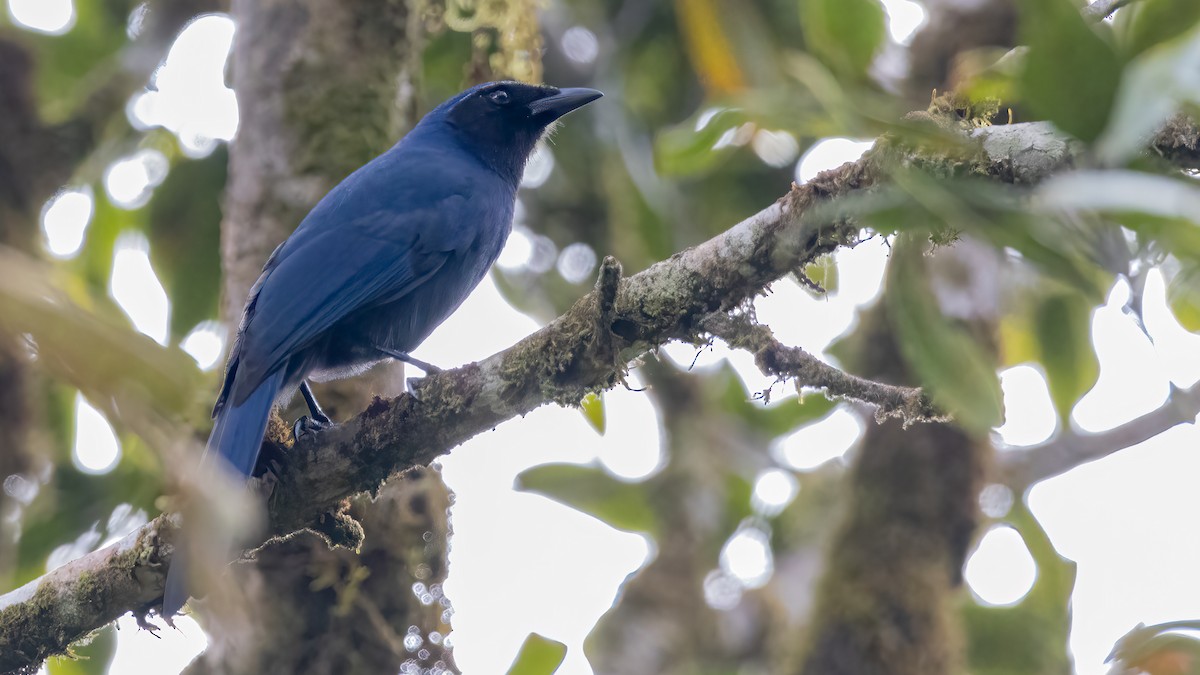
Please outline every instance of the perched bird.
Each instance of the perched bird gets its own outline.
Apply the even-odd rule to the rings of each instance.
[[[207,444],[206,461],[218,456],[244,477],[254,469],[272,405],[301,389],[317,427],[329,423],[312,396],[306,380],[348,377],[386,359],[399,359],[430,369],[408,355],[465,300],[493,264],[510,234],[516,194],[527,160],[547,128],[562,116],[602,96],[601,92],[579,88],[565,89],[495,81],[466,90],[433,109],[396,145],[358,170],[330,191],[271,255],[248,296],[214,412],[215,424]],[[172,617],[187,600],[183,555],[176,555],[168,574],[162,615]]]

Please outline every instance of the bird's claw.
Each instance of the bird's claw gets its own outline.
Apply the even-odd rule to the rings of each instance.
[[[336,425],[324,414],[311,416],[301,416],[293,425],[293,433],[294,439],[298,441],[306,435],[315,433],[326,430]]]
[[[275,488],[280,483],[283,467],[280,462],[272,460],[267,462],[262,473],[258,478],[258,488],[263,497],[269,500],[273,494]]]
[[[418,390],[425,377],[410,377],[405,379],[406,390],[409,395],[416,400],[420,401]]]

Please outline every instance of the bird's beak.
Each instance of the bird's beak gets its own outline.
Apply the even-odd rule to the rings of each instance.
[[[583,88],[562,88],[558,93],[529,103],[528,107],[531,116],[543,119],[548,123],[603,96],[602,92],[593,89]]]

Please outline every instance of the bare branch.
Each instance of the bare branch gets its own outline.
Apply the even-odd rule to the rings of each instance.
[[[337,538],[338,515],[347,496],[376,490],[391,475],[426,464],[474,436],[550,402],[575,406],[586,393],[612,387],[622,380],[629,363],[647,351],[673,340],[694,341],[714,313],[734,310],[776,280],[846,243],[857,241],[859,226],[851,221],[805,218],[814,207],[885,180],[887,165],[928,161],[919,151],[884,143],[859,160],[823,173],[802,186],[795,186],[774,204],[705,243],[679,253],[631,277],[621,278],[619,264],[606,258],[596,288],[555,321],[511,347],[484,360],[425,378],[418,390],[419,400],[407,394],[391,400],[376,399],[362,414],[333,429],[306,438],[294,447],[270,500],[268,528],[272,535],[285,535],[307,527]],[[0,597],[0,672],[31,666],[127,611],[142,611],[147,601],[158,597],[173,550],[171,521],[161,516],[127,540],[137,543],[134,563],[106,548]],[[1075,163],[1080,147],[1055,135],[1047,123],[1031,123],[975,130],[976,154],[955,160],[963,170],[1000,181],[1034,183]],[[875,383],[855,382],[817,371],[813,381],[866,391],[864,397],[889,400]],[[786,374],[807,364],[785,348],[768,365]],[[1192,126],[1190,136],[1180,130],[1172,142],[1179,148],[1196,148],[1199,135]],[[1181,164],[1197,161],[1196,152],[1179,151],[1173,158]],[[121,583],[91,584],[90,578],[110,574]],[[87,599],[87,611],[70,613],[82,592]],[[920,402],[916,410],[931,414]],[[46,613],[46,606],[65,608]]]
[[[784,345],[775,338],[769,327],[753,322],[745,313],[734,316],[722,313],[710,315],[702,324],[706,330],[726,341],[732,347],[744,349],[754,354],[756,364],[764,374],[794,381],[796,385],[823,389],[831,396],[869,403],[877,406],[877,420],[893,417],[900,418],[906,425],[917,422],[948,421],[948,416],[936,410],[928,396],[919,388],[888,385],[848,374],[823,362],[801,348]]]
[[[1004,482],[1015,489],[1024,490],[1039,481],[1059,475],[1085,463],[1103,458],[1149,439],[1180,424],[1193,424],[1200,413],[1200,382],[1186,389],[1174,387],[1166,402],[1157,409],[1110,430],[1097,433],[1066,432],[1043,444],[1023,449],[1015,449],[1001,455],[1001,468]]]

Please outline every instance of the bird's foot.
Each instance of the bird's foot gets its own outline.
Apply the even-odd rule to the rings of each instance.
[[[261,461],[262,472],[257,476],[258,484],[258,490],[263,498],[269,502],[277,485],[279,485],[283,469],[283,465],[278,461],[273,460],[264,465]]]
[[[255,466],[251,473],[251,477],[266,481],[280,476],[287,459],[286,447],[278,443],[269,441],[262,444]]]
[[[298,441],[306,435],[313,434],[332,428],[336,425],[324,414],[300,417],[293,425],[293,433],[294,439]]]
[[[420,401],[418,390],[425,377],[410,377],[405,379],[406,392],[413,398]]]

